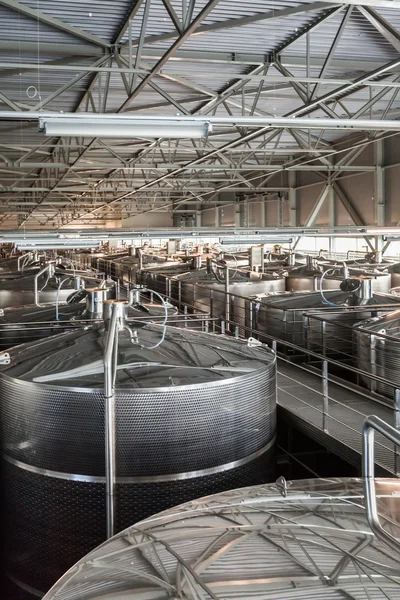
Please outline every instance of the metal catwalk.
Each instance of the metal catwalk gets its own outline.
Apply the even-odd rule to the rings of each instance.
[[[369,395],[367,390],[359,389],[339,380],[332,382],[332,378],[324,381],[321,372],[313,373],[299,365],[278,357],[278,375],[277,379],[278,395],[278,405],[289,421],[299,429],[305,432],[329,450],[341,456],[346,460],[357,466],[361,466],[362,444],[362,424],[366,416],[373,414],[378,416],[388,424],[395,425],[396,411],[395,407],[387,406]],[[400,473],[400,461],[394,446],[379,434],[377,434],[375,454],[378,473],[386,476]]]

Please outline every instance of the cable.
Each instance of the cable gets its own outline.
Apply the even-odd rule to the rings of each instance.
[[[139,345],[141,345],[143,349],[150,350],[154,349],[161,345],[164,341],[166,332],[166,325],[168,317],[168,310],[167,305],[164,299],[157,291],[150,289],[146,289],[146,291],[154,294],[159,297],[161,301],[164,308],[164,320],[162,324],[163,330],[161,339],[155,344],[151,346],[146,346],[142,344]]]

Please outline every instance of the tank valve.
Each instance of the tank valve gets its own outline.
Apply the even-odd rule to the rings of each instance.
[[[0,355],[0,364],[3,365],[7,365],[11,363],[10,354],[7,352],[1,352]]]
[[[276,486],[283,497],[286,497],[288,492],[288,488],[293,484],[290,480],[289,482],[282,476],[280,476],[276,481]]]

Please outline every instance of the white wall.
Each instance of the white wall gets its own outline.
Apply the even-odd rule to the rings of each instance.
[[[173,222],[172,213],[163,212],[161,213],[154,212],[152,213],[146,213],[139,215],[134,216],[129,218],[122,221],[122,228],[147,229],[162,227],[168,228],[173,227]]]

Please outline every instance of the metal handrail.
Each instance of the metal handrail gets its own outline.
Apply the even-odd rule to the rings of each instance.
[[[364,422],[362,431],[363,451],[362,457],[363,475],[363,481],[367,519],[373,533],[384,543],[397,553],[400,554],[400,541],[384,529],[380,523],[377,505],[374,472],[375,461],[374,448],[375,431],[381,434],[398,447],[400,446],[400,432],[376,416],[369,416]]]
[[[386,379],[341,362],[321,355],[301,346],[298,346],[286,340],[279,339],[269,335],[266,332],[257,330],[244,324],[233,321],[227,322],[225,319],[225,326],[230,325],[238,325],[245,330],[246,335],[253,336],[262,335],[263,338],[266,338],[272,342],[276,340],[279,345],[292,350],[303,353],[305,355],[320,361],[325,361],[329,364],[335,367],[339,367],[351,372],[362,377],[368,378],[382,384],[389,385],[395,390],[397,385],[393,382],[388,382]],[[249,298],[235,294],[234,296],[251,303]],[[192,283],[193,287],[201,287],[208,288],[200,283]],[[168,294],[161,294],[168,299],[171,299]],[[220,291],[221,297],[225,295],[225,292]],[[381,305],[373,305],[375,309],[380,307]],[[387,308],[387,305],[382,305],[382,308]],[[217,290],[210,290],[215,294]],[[353,307],[359,310],[361,307]],[[163,276],[160,272],[158,276]],[[164,275],[166,281],[168,277]],[[303,310],[306,314],[307,309]],[[397,306],[397,303],[391,306]],[[190,308],[196,308],[194,307],[187,306]]]

